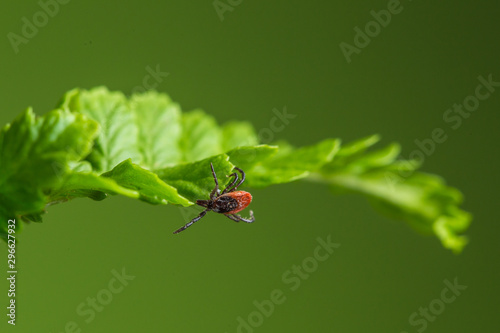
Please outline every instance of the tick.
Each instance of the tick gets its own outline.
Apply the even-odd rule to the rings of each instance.
[[[212,211],[223,214],[233,221],[238,222],[242,221],[249,223],[255,222],[254,221],[253,211],[250,211],[250,218],[244,218],[236,214],[247,207],[253,199],[250,193],[243,191],[237,191],[237,188],[245,181],[245,173],[237,167],[233,168],[241,173],[241,179],[239,180],[238,174],[235,172],[226,177],[234,177],[233,181],[221,192],[219,188],[218,180],[212,164],[210,163],[211,170],[215,183],[215,188],[211,191],[209,200],[197,200],[195,204],[207,208],[185,225],[174,232],[176,234],[186,229],[205,216],[208,211]]]

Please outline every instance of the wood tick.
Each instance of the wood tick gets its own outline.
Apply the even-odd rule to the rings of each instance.
[[[250,218],[244,218],[236,214],[247,207],[253,199],[250,193],[243,191],[237,191],[237,188],[245,181],[245,173],[237,167],[233,168],[241,173],[241,179],[239,180],[238,174],[235,172],[225,177],[234,177],[233,181],[221,192],[219,188],[218,180],[212,164],[210,163],[211,170],[215,183],[215,188],[211,191],[209,200],[197,200],[195,204],[207,208],[185,225],[174,232],[176,234],[186,229],[206,215],[207,211],[212,211],[223,214],[235,222],[239,222],[241,221],[249,223],[255,222],[254,221],[253,211],[250,211]]]

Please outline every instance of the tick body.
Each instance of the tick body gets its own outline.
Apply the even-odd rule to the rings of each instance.
[[[212,173],[215,183],[215,187],[210,194],[210,200],[197,200],[196,204],[206,208],[196,217],[185,225],[174,232],[174,234],[178,233],[186,229],[206,215],[207,211],[212,211],[223,214],[235,222],[239,222],[241,221],[249,223],[254,222],[253,212],[250,210],[250,218],[244,218],[236,214],[247,207],[253,199],[250,193],[243,191],[237,191],[237,188],[245,181],[245,173],[239,168],[235,167],[235,169],[241,173],[241,179],[239,179],[238,174],[235,172],[226,177],[234,177],[231,183],[221,193],[216,175],[212,163],[210,163]]]

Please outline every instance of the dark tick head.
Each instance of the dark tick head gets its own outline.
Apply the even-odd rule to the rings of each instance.
[[[213,204],[213,200],[197,200],[196,203],[197,205],[211,209],[212,209]]]
[[[221,213],[227,213],[231,211],[232,211],[238,207],[238,201],[227,194],[220,196],[214,200],[214,204],[212,209],[214,212]]]

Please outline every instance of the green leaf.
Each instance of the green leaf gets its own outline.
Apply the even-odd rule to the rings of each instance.
[[[237,166],[245,171],[247,178],[243,186],[264,187],[305,178],[312,181],[326,183],[337,193],[353,192],[366,196],[375,207],[390,216],[405,220],[417,230],[436,235],[447,248],[459,253],[468,240],[460,234],[469,226],[471,215],[461,210],[462,194],[449,186],[439,177],[418,172],[419,164],[414,161],[399,160],[400,147],[396,142],[381,149],[371,149],[381,139],[374,135],[340,146],[339,139],[328,139],[310,146],[295,148],[285,142],[279,142],[276,146],[260,145],[254,128],[247,122],[231,121],[220,127],[213,117],[199,110],[184,113],[167,95],[155,92],[135,94],[130,98],[119,92],[111,92],[102,86],[87,91],[75,89],[65,94],[57,109],[37,119],[29,109],[0,131],[0,219],[0,237],[6,237],[6,218],[19,216],[22,220],[40,222],[46,207],[81,196],[101,201],[109,195],[121,195],[142,200],[151,204],[177,204],[190,207],[198,199],[207,199],[215,185],[210,167],[212,162],[222,190],[232,178],[228,178]]]
[[[90,151],[93,140],[97,133],[98,125],[94,122],[79,114],[73,114],[66,110],[54,110],[37,119],[29,108],[11,123],[0,131],[0,210],[8,217],[14,217],[31,214],[37,214],[43,211],[48,199],[46,193],[51,189],[59,186],[65,179],[70,170],[69,164],[78,160],[84,156]]]
[[[194,202],[198,199],[208,199],[210,193],[215,186],[214,180],[210,168],[210,163],[212,163],[219,180],[219,185],[222,190],[229,180],[224,176],[230,174],[234,166],[229,160],[228,156],[224,154],[220,154],[203,160],[191,163],[186,163],[171,167],[166,168],[156,171],[158,175],[164,182],[176,188],[180,195]]]
[[[355,156],[363,153],[370,147],[377,143],[380,139],[379,135],[375,134],[364,138],[359,139],[344,145],[342,147],[338,152],[337,157],[342,158],[348,156]]]
[[[348,152],[340,150],[338,155],[342,154],[342,158],[324,166],[319,173],[313,175],[312,179],[318,181],[326,181],[332,185],[332,189],[339,193],[346,192],[352,192],[361,194],[367,197],[375,207],[391,217],[404,220],[416,229],[425,233],[434,233],[441,241],[444,246],[456,252],[460,252],[467,242],[466,237],[460,235],[469,225],[471,218],[470,214],[458,208],[462,201],[462,194],[456,189],[446,186],[443,180],[439,177],[415,171],[418,166],[410,161],[404,162],[396,160],[399,150],[399,145],[393,144],[382,149],[360,155],[360,150],[353,149]]]
[[[255,146],[259,144],[257,136],[253,127],[250,123],[246,122],[239,122],[233,121],[225,124],[222,128],[222,150],[226,152],[233,149],[237,147],[248,146]]]
[[[137,165],[132,163],[130,159],[124,161],[108,172],[103,174],[102,176],[112,179],[119,185],[125,188],[129,188],[138,191],[140,199],[152,204],[165,204],[169,203],[178,204],[185,206],[189,206],[194,204],[180,195],[178,193],[177,189],[165,183],[154,173],[142,168]]]
[[[79,197],[87,197],[98,201],[103,199],[106,197],[105,193],[123,195],[132,198],[139,198],[140,196],[138,191],[118,185],[115,180],[105,177],[99,176],[98,174],[91,172],[72,172],[58,189],[51,192],[50,197],[50,202],[58,202],[67,201]]]
[[[171,101],[168,96],[154,92],[149,92],[142,94],[137,94],[133,95],[130,102],[138,128],[138,135],[137,140],[140,153],[142,157],[142,163],[147,169],[152,170],[168,166],[174,165],[180,162],[182,158],[182,154],[179,147],[181,135],[181,114],[179,106]]]
[[[125,159],[131,158],[137,162],[142,162],[142,157],[139,150],[138,139],[137,141],[139,131],[135,121],[135,117],[126,98],[122,93],[116,92],[109,92],[105,87],[99,87],[88,91],[82,90],[69,92],[61,104],[69,108],[74,112],[78,112],[85,115],[99,123],[100,127],[100,132],[93,149],[91,153],[87,158],[97,172],[102,172],[110,170]]]
[[[205,114],[202,110],[196,110],[186,113],[184,113],[182,119],[182,127],[183,129],[180,144],[181,151],[183,152],[183,161],[188,162],[192,162],[222,153],[221,136],[221,132],[214,118]]]
[[[277,154],[278,150],[279,150],[278,146],[260,145],[255,146],[242,146],[238,147],[226,152],[232,164],[238,167],[243,170],[250,170],[256,165],[260,163]]]
[[[331,162],[340,146],[340,141],[337,139],[327,139],[317,144],[296,149],[287,149],[285,153],[276,155],[263,161],[247,172],[247,181],[249,186],[256,187],[263,187],[275,184],[284,183],[307,177],[310,173],[319,169],[326,163]]]

